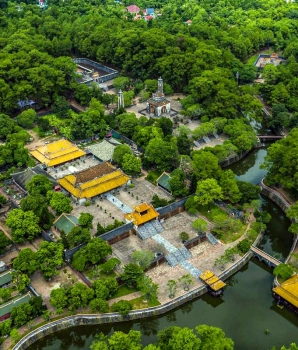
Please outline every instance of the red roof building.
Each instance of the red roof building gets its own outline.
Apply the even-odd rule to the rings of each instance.
[[[126,6],[127,11],[133,14],[136,14],[140,12],[140,8],[136,5],[131,5],[127,7]]]

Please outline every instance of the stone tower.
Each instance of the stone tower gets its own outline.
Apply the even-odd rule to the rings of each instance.
[[[124,108],[124,99],[122,90],[120,89],[118,93],[118,104],[117,106],[119,110],[121,106],[122,107]]]

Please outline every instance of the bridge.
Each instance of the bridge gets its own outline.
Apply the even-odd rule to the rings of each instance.
[[[253,252],[253,256],[259,259],[259,261],[264,261],[269,267],[273,267],[274,268],[280,264],[281,262],[263,251],[256,247],[252,246],[251,247],[251,251]]]
[[[257,135],[258,139],[261,141],[267,142],[271,141],[275,141],[281,139],[285,137],[285,135]]]

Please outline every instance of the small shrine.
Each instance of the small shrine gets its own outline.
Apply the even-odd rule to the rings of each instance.
[[[126,214],[124,216],[127,222],[131,222],[137,227],[140,225],[144,224],[147,222],[157,218],[159,214],[154,208],[151,204],[143,203],[142,204],[134,206],[134,208],[133,206],[134,212]]]
[[[157,92],[152,94],[152,96],[147,102],[147,113],[149,113],[151,117],[152,116],[159,117],[163,115],[170,114],[171,109],[170,105],[170,101],[167,100],[163,91],[163,79],[160,77],[158,80],[158,87]]]

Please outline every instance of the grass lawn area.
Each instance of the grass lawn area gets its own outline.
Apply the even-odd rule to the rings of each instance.
[[[256,54],[252,56],[247,60],[246,64],[251,65],[253,65],[256,60],[258,56],[258,54]]]
[[[217,218],[217,219],[220,218],[223,220],[228,218],[228,215],[223,209],[212,203],[210,206],[210,211],[208,211],[208,207],[207,205],[203,206],[198,206],[198,211],[212,222]]]
[[[134,299],[130,300],[130,301],[133,305],[133,309],[141,309],[151,307],[157,306],[161,305],[159,301],[157,300],[148,302],[143,298],[145,297],[141,297]]]
[[[125,285],[123,285],[119,287],[117,291],[113,296],[113,299],[121,297],[135,292],[139,290],[136,288],[130,288]]]
[[[225,232],[220,239],[222,239],[220,240],[226,244],[236,241],[239,238],[244,234],[246,227],[246,225],[244,224],[242,224],[241,228],[235,233],[228,231]]]
[[[117,276],[117,275],[114,271],[109,274],[108,274],[101,272],[100,271],[96,278],[93,277],[94,271],[94,266],[89,266],[84,270],[83,274],[87,276],[89,280],[104,279],[106,279],[112,277],[112,278]]]
[[[210,210],[208,213],[208,206],[200,206],[198,207],[198,211],[212,222],[217,221],[224,221],[230,218],[226,211],[214,204],[210,204]],[[239,238],[244,234],[247,225],[241,222],[237,231],[238,232],[234,232],[231,230],[227,229],[223,232],[218,233],[218,238],[223,242],[227,244],[233,242]],[[233,220],[235,219],[230,219]]]

